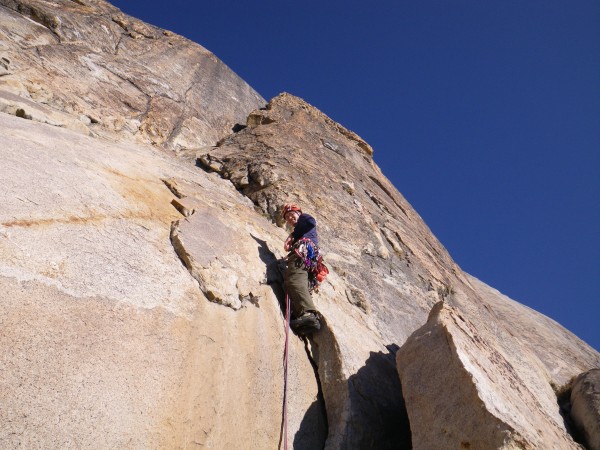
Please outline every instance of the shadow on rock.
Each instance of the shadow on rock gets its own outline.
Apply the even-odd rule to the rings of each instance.
[[[314,450],[324,448],[325,439],[327,435],[327,426],[321,401],[317,400],[311,404],[305,414],[299,428],[294,437],[293,446],[293,450]]]
[[[557,402],[561,416],[562,416],[565,428],[574,441],[585,448],[593,448],[586,440],[585,434],[576,424],[572,415],[572,404],[571,399],[573,388],[576,378],[574,376],[567,384],[559,388],[551,384],[554,391],[557,397]]]
[[[363,367],[348,379],[348,386],[351,405],[351,410],[346,437],[346,448],[408,449],[412,449],[410,426],[402,392],[402,388],[396,367],[395,354],[399,348],[395,343],[387,346],[389,353],[377,352],[372,352]]]
[[[294,438],[293,448],[297,450],[323,448],[325,435],[328,444],[342,448],[364,449],[411,449],[411,437],[409,421],[402,393],[402,388],[396,367],[395,354],[399,348],[396,344],[387,345],[388,353],[372,352],[362,368],[346,380],[342,375],[340,354],[337,342],[324,319],[322,323],[322,329],[310,338],[311,348],[306,350],[313,366],[319,387],[319,397],[307,411]],[[286,260],[278,260],[265,241],[251,235],[258,244],[259,257],[266,265],[266,283],[270,285],[279,303],[283,315],[285,316],[285,292],[283,285]],[[325,385],[321,385],[321,380],[329,380]]]
[[[236,123],[231,129],[233,133],[237,133],[242,130],[246,128],[247,128],[247,126],[242,124]]]
[[[412,445],[409,421],[402,393],[402,388],[396,367],[395,355],[399,347],[393,344],[387,346],[388,352],[371,352],[363,367],[348,378],[344,374],[340,348],[335,336],[325,319],[322,329],[310,339],[312,358],[318,367],[318,378],[326,409],[328,431],[326,448],[361,449],[411,449]]]
[[[271,288],[279,303],[280,308],[284,317],[286,312],[285,295],[285,291],[283,287],[284,275],[287,265],[286,259],[277,259],[274,253],[269,248],[266,241],[260,239],[253,235],[250,236],[259,244],[258,250],[260,259],[266,265],[266,282]]]

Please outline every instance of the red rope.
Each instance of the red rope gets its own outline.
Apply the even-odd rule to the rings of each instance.
[[[288,344],[289,340],[290,318],[290,300],[289,295],[286,294],[286,316],[285,339],[284,362],[284,385],[283,408],[284,432],[284,449],[288,450],[287,427],[287,387],[288,365],[288,360],[289,348]]]

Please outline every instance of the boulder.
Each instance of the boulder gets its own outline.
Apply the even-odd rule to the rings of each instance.
[[[570,414],[574,423],[583,436],[586,443],[589,449],[594,450],[600,449],[600,368],[596,368],[579,375],[573,382],[570,398],[571,404],[571,409]]]
[[[440,301],[433,309],[426,324],[412,335],[397,353],[397,362],[410,422],[414,449],[464,448],[483,449],[502,448],[575,449],[579,447],[567,433],[551,386],[543,380],[544,373],[532,358],[522,366],[517,366],[498,349],[494,342],[478,331],[479,327],[456,308]],[[536,375],[540,376],[538,383],[545,386],[544,392],[532,389],[527,380]]]

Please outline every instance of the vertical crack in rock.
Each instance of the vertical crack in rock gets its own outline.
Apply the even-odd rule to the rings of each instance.
[[[345,373],[342,353],[333,332],[324,320],[320,331],[310,339],[311,348],[305,340],[308,358],[317,372],[316,377],[323,400],[327,418],[328,434],[325,448],[354,448],[411,449],[411,437],[410,428],[402,394],[402,389],[395,365],[395,352],[398,347],[392,344],[388,346],[389,353],[379,352],[372,352],[363,367],[348,377]]]
[[[564,421],[564,425],[568,433],[570,434],[574,441],[582,445],[586,448],[588,448],[585,441],[584,437],[574,422],[572,415],[572,405],[571,398],[575,376],[567,383],[560,387],[551,382],[550,384],[554,392],[555,392],[560,413]]]
[[[317,347],[313,340],[303,336],[304,347],[309,362],[312,368],[317,386],[317,398],[305,413],[304,417],[294,437],[293,448],[297,450],[311,450],[315,448],[323,448],[327,439],[329,431],[328,416],[321,377],[319,373]],[[285,293],[283,287],[283,278],[282,274],[285,269],[282,263],[268,247],[265,242],[253,236],[256,241],[261,245],[261,258],[266,265],[266,283],[270,285],[273,290],[274,295],[279,301],[282,315],[285,316]],[[317,355],[312,355],[313,350]]]
[[[408,450],[412,448],[410,425],[402,392],[402,386],[395,365],[395,356],[398,349],[397,345],[391,344],[386,346],[389,352],[370,352],[370,356],[359,370],[348,379],[348,387],[352,404],[352,413],[349,423],[346,441],[348,446],[356,445],[361,448],[394,449]]]
[[[349,398],[346,378],[343,372],[343,364],[338,343],[325,318],[322,319],[320,331],[314,335],[310,341],[311,345],[311,353],[309,358],[317,371],[316,377],[323,397],[324,406],[327,416],[327,433],[326,448],[343,448],[344,439],[347,431],[346,429],[351,407]]]
[[[307,357],[313,369],[318,389],[316,404],[316,408],[312,408],[315,412],[312,414],[318,417],[312,419],[318,423],[318,426],[322,424],[323,430],[305,430],[313,434],[322,431],[323,441],[319,443],[319,448],[323,448],[328,434],[329,428],[327,416],[327,408],[323,393],[323,389],[320,377],[317,363],[313,357],[311,351],[309,339],[305,336],[302,337]],[[294,441],[294,449],[299,450],[303,449],[302,440],[303,429],[300,429],[296,435]]]

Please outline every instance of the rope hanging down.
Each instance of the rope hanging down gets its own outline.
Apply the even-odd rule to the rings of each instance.
[[[288,370],[289,339],[290,321],[290,300],[289,295],[286,294],[286,315],[285,338],[284,363],[284,384],[283,407],[283,416],[284,438],[284,449],[288,450],[288,446],[287,419],[287,392]]]

